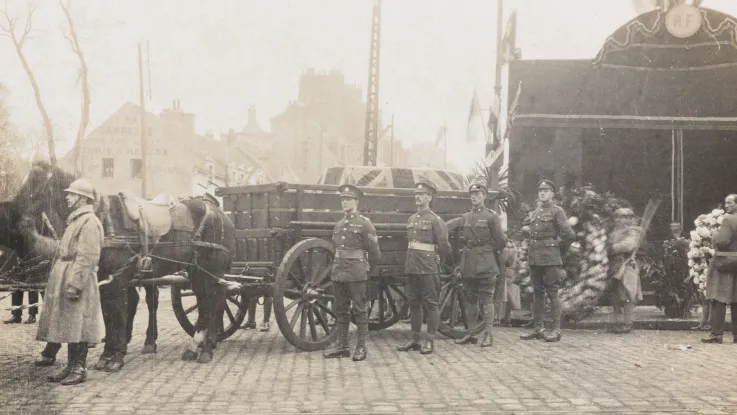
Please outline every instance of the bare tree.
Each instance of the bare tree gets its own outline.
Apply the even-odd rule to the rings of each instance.
[[[28,39],[32,26],[32,20],[35,8],[29,1],[28,6],[28,11],[25,23],[19,34],[19,27],[20,19],[18,16],[12,17],[8,14],[8,5],[6,0],[4,8],[0,10],[0,14],[4,17],[4,22],[0,21],[0,35],[8,37],[11,41],[18,57],[28,77],[34,92],[35,101],[41,114],[44,125],[48,147],[50,161],[53,165],[57,164],[52,124],[41,98],[40,89],[34,75],[27,61],[23,51],[23,47]]]
[[[78,165],[81,148],[81,143],[84,138],[89,121],[90,101],[90,94],[88,80],[88,70],[85,58],[80,46],[76,30],[69,10],[70,0],[58,0],[65,16],[69,27],[69,32],[64,34],[65,38],[70,42],[73,51],[77,56],[80,62],[79,76],[77,80],[81,83],[82,93],[82,107],[80,124],[73,149],[73,166],[77,174],[81,173]]]

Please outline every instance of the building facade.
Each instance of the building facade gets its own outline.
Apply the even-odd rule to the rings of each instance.
[[[162,193],[180,196],[197,195],[207,192],[213,193],[216,187],[227,185],[240,185],[262,180],[262,175],[244,152],[236,148],[230,148],[228,140],[199,135],[194,132],[195,115],[183,112],[176,101],[172,108],[163,110],[158,115],[146,111],[145,125],[147,134],[146,181],[146,198],[152,198]],[[60,160],[60,165],[68,171],[79,171],[103,194],[112,194],[125,190],[142,196],[143,186],[143,159],[141,155],[140,107],[128,102],[123,105],[81,141],[76,169],[72,150]]]

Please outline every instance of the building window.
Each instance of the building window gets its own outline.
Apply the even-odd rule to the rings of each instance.
[[[114,176],[114,159],[112,158],[103,158],[102,161],[102,177],[105,178],[113,178]]]
[[[130,159],[130,164],[131,178],[135,179],[139,179],[142,178],[142,163],[141,159]]]

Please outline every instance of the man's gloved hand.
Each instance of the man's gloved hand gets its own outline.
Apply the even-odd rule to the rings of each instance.
[[[66,291],[66,297],[71,301],[78,301],[80,297],[81,290],[79,290],[73,287],[69,287]]]

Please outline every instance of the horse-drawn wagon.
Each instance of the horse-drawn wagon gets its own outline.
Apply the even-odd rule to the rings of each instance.
[[[223,199],[222,208],[215,199],[191,198],[160,203],[144,201],[122,193],[104,198],[106,206],[96,211],[107,231],[100,264],[102,282],[108,282],[110,274],[123,286],[170,286],[173,310],[178,321],[185,331],[196,339],[195,331],[209,330],[213,340],[224,340],[236,332],[245,318],[250,298],[267,295],[274,298],[274,314],[281,332],[290,343],[302,350],[319,350],[332,342],[336,334],[331,307],[332,295],[331,271],[334,251],[330,242],[334,225],[342,216],[337,185],[305,185],[280,183],[218,189],[217,195]],[[369,285],[370,330],[386,329],[399,321],[402,309],[406,304],[404,266],[407,247],[406,226],[409,217],[416,211],[413,190],[404,188],[364,187],[359,210],[373,222],[377,230],[382,256],[379,276],[372,279]],[[450,234],[454,252],[443,265],[440,333],[457,338],[467,332],[464,316],[465,298],[461,285],[450,277],[459,256],[459,233]],[[457,217],[470,207],[467,192],[455,190],[440,190],[431,204],[432,209],[445,221]],[[67,176],[50,186],[48,180],[63,173],[41,165],[26,187],[39,189],[64,188],[72,178]],[[44,202],[38,189],[32,194],[33,212],[25,212],[39,217],[51,212],[59,217],[60,207],[58,197],[52,195]],[[182,220],[186,212],[192,217],[189,223]],[[227,262],[222,252],[229,254]]]

